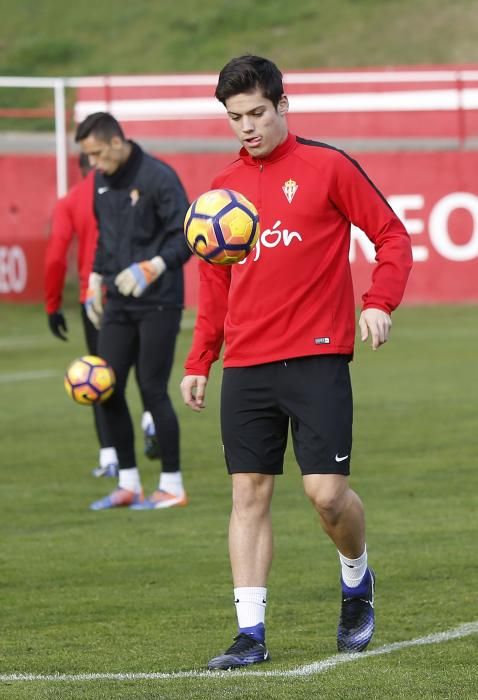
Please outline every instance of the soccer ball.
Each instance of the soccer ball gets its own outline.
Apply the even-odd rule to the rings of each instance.
[[[187,242],[192,252],[207,262],[223,265],[228,265],[242,261],[250,253],[257,241],[260,233],[258,213],[254,205],[243,195],[235,191],[227,189],[218,189],[205,192],[192,203],[186,215],[184,223],[184,230]]]
[[[86,355],[74,360],[67,369],[64,379],[64,384],[67,394],[76,402],[83,405],[90,405],[99,404],[105,402],[113,393],[115,385],[115,375],[111,366],[103,359],[97,356],[90,355]]]

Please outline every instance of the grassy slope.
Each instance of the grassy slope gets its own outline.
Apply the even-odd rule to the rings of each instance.
[[[267,54],[287,68],[308,68],[429,63],[466,62],[478,60],[478,48],[470,14],[476,6],[475,0],[370,0],[322,0],[302,0],[299,4],[284,1],[258,3],[253,0],[203,0],[199,7],[195,0],[184,0],[179,3],[145,0],[125,4],[110,0],[66,4],[61,0],[28,0],[14,4],[6,0],[1,0],[2,22],[0,30],[2,53],[2,74],[68,75],[128,72],[167,72],[201,70],[217,71],[231,55],[249,51]]]
[[[177,387],[191,331],[182,331],[171,387],[182,425],[184,469],[191,502],[189,508],[162,513],[88,512],[87,505],[111,486],[88,475],[97,458],[88,409],[69,403],[61,384],[62,368],[83,348],[76,309],[68,309],[72,340],[64,344],[49,336],[42,311],[37,307],[2,306],[1,374],[50,369],[58,373],[55,378],[1,383],[0,423],[2,427],[2,506],[0,514],[2,537],[2,636],[0,640],[0,672],[77,672],[172,671],[203,667],[206,659],[228,644],[235,624],[225,543],[230,486],[224,472],[217,422],[218,367],[212,374],[206,414],[199,416],[181,406]],[[476,618],[473,560],[476,553],[476,379],[470,372],[478,338],[473,307],[406,308],[396,312],[393,341],[377,353],[359,346],[353,368],[356,404],[356,433],[352,482],[367,503],[370,555],[378,573],[378,628],[373,647],[450,628]],[[192,680],[121,682],[2,684],[2,698],[256,698],[339,698],[444,698],[471,697],[477,670],[465,663],[476,647],[476,636],[438,646],[415,648],[341,667],[320,676],[297,679]],[[274,508],[277,553],[270,582],[269,637],[275,669],[289,668],[333,655],[337,605],[337,560],[333,547],[319,531],[314,514],[305,501],[295,465],[289,453],[286,475],[277,484]],[[139,457],[146,489],[155,487],[157,465]],[[138,425],[139,409],[134,383],[129,394]]]

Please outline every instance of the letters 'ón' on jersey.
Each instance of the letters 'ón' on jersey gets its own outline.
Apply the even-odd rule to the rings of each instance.
[[[239,157],[214,180],[212,188],[229,188],[240,192],[253,202],[259,211],[261,234],[258,244],[244,262],[224,268],[200,261],[200,300],[192,347],[185,364],[187,374],[207,375],[212,362],[216,360],[225,340],[224,367],[256,365],[283,359],[326,353],[353,354],[355,330],[355,310],[349,255],[351,223],[363,230],[375,246],[377,262],[372,271],[371,287],[363,294],[363,308],[378,308],[390,313],[399,303],[403,295],[412,263],[410,238],[402,223],[357,162],[341,151],[326,144],[306,140],[290,135],[265,159],[254,159],[242,148]]]

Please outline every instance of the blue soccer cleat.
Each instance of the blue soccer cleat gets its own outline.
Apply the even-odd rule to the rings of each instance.
[[[372,638],[375,627],[374,602],[375,574],[372,569],[368,569],[357,589],[346,587],[342,581],[342,604],[337,636],[337,646],[339,652],[360,652],[366,649]]]
[[[241,632],[237,637],[234,638],[234,642],[223,654],[213,658],[208,663],[209,670],[226,670],[264,662],[270,660],[269,653],[264,643],[259,642],[251,636]]]

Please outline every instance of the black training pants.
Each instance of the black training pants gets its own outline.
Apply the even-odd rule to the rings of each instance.
[[[101,448],[110,447],[114,445],[110,436],[105,416],[98,405],[94,405],[93,408],[95,427],[99,443]],[[98,355],[97,346],[98,348],[98,331],[89,319],[84,307],[81,303],[81,316],[83,325],[85,340],[89,355]]]
[[[116,386],[112,397],[100,407],[104,414],[118,456],[120,469],[136,467],[133,426],[125,395],[126,384],[130,368],[136,364],[137,379],[145,407],[151,412],[155,426],[162,468],[166,472],[178,471],[180,467],[179,444],[179,424],[168,393],[168,384],[174,358],[175,347],[182,311],[176,308],[157,308],[138,310],[127,310],[123,308],[113,308],[107,303],[98,339],[98,354],[111,364],[116,374]]]

